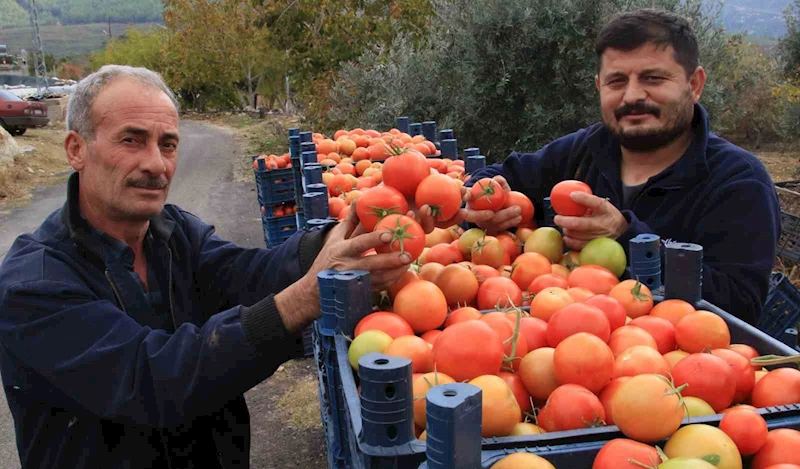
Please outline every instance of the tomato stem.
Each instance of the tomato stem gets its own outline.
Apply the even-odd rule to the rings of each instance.
[[[635,300],[644,302],[648,301],[652,299],[651,295],[646,294],[641,292],[643,284],[637,280],[636,284],[631,290],[632,295]]]
[[[800,355],[790,356],[768,355],[764,355],[766,356],[761,356],[751,359],[750,363],[754,366],[769,366],[789,364],[800,364]]]

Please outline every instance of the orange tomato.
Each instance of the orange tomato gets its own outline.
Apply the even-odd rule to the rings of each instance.
[[[636,280],[624,280],[617,285],[608,293],[622,304],[626,311],[627,316],[631,318],[635,318],[649,314],[653,307],[653,301],[651,292],[647,286]]]

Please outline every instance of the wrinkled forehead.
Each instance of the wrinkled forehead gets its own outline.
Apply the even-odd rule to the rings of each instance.
[[[634,73],[640,73],[645,70],[661,69],[672,73],[683,72],[682,66],[677,62],[674,48],[670,45],[663,45],[648,43],[631,50],[623,50],[610,48],[606,49],[601,57],[600,72],[601,77],[608,74],[617,73],[629,74]]]
[[[100,92],[92,106],[92,118],[96,129],[112,129],[127,125],[136,125],[142,127],[165,127],[177,132],[179,118],[176,108],[169,96],[157,87],[142,84],[131,79],[121,78],[114,81]]]

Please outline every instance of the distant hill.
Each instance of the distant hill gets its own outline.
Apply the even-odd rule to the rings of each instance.
[[[733,32],[745,32],[751,35],[777,39],[783,36],[786,32],[786,26],[783,13],[793,0],[726,0],[722,12],[722,20],[726,30]]]
[[[40,25],[61,24],[81,24],[103,22],[132,22],[139,23],[144,22],[163,21],[163,5],[161,0],[37,0],[40,16]],[[29,24],[28,13],[28,0],[0,0],[0,29],[7,28],[23,27]]]

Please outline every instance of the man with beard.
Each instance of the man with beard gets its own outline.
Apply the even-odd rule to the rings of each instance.
[[[627,250],[630,239],[642,233],[655,233],[662,238],[703,245],[704,255],[702,292],[705,299],[751,323],[757,323],[768,289],[768,280],[774,262],[780,226],[779,206],[773,182],[760,161],[753,155],[710,132],[708,113],[699,103],[707,75],[699,64],[697,39],[686,20],[669,12],[647,9],[619,14],[602,29],[595,43],[599,66],[596,80],[603,122],[558,139],[534,153],[512,153],[503,163],[492,165],[474,173],[469,185],[483,177],[494,177],[505,189],[523,192],[535,203],[536,222],[542,227],[544,216],[542,202],[557,182],[570,179],[582,180],[592,188],[594,195],[574,192],[571,200],[590,209],[585,217],[556,216],[554,222],[562,228],[566,247],[577,251],[595,237],[615,238]],[[494,212],[468,210],[467,221],[496,233],[517,226],[522,221],[518,206]]]

